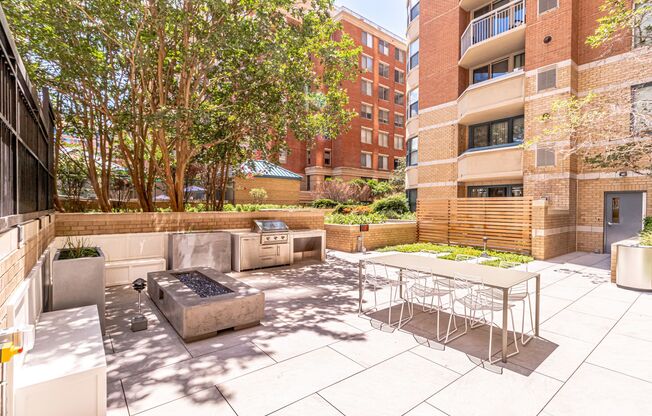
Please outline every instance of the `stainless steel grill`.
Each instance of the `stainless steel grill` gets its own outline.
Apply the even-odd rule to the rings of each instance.
[[[254,227],[253,231],[258,233],[261,235],[260,240],[260,245],[289,244],[289,229],[285,222],[278,220],[254,220]]]

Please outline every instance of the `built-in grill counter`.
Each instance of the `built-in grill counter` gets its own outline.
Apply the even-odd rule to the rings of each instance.
[[[260,220],[255,222],[253,230],[231,230],[232,246],[232,268],[235,272],[287,265],[306,260],[325,260],[325,230],[290,230],[283,221],[275,220]]]

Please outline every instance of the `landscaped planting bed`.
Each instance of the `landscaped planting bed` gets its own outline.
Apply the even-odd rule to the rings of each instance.
[[[442,254],[438,258],[450,260],[456,260],[458,255],[462,255],[478,257],[483,253],[482,249],[470,247],[429,243],[415,243],[388,247],[377,250],[381,252],[388,252],[393,251],[407,253],[415,253],[422,252],[438,254]],[[528,263],[534,260],[531,256],[507,252],[488,250],[487,253],[489,258],[481,264],[495,267],[499,267],[502,262],[518,263],[521,264]]]

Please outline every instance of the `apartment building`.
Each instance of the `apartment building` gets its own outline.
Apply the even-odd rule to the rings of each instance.
[[[348,34],[362,50],[360,58],[361,76],[353,81],[343,83],[349,95],[349,107],[360,114],[352,121],[349,131],[332,140],[320,138],[309,146],[293,137],[288,138],[289,153],[281,155],[279,162],[282,166],[303,176],[302,190],[315,191],[326,178],[340,178],[346,181],[357,178],[389,179],[394,168],[405,155],[405,101],[406,46],[403,38],[383,28],[348,9],[342,7],[335,10],[334,19],[342,23],[342,32]]]
[[[627,108],[637,108],[645,100],[652,102],[652,57],[649,49],[638,47],[636,39],[630,38],[596,49],[589,47],[584,40],[596,30],[601,0],[408,0],[407,113],[406,135],[408,196],[413,204],[420,200],[484,197],[532,197],[536,212],[543,213],[533,219],[532,244],[537,256],[546,258],[575,250],[609,252],[611,242],[636,234],[645,215],[652,215],[652,182],[645,172],[612,171],[587,164],[582,152],[597,153],[630,139],[637,122],[627,114],[606,126],[596,119],[595,132],[610,130],[610,136],[597,140],[591,132],[577,136],[550,135],[543,118],[549,115],[554,102],[574,96],[582,98],[594,92]]]

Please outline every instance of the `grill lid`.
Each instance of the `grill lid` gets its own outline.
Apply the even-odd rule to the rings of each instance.
[[[285,232],[289,231],[289,229],[285,222],[280,220],[254,220],[254,231],[263,233],[274,232]]]

